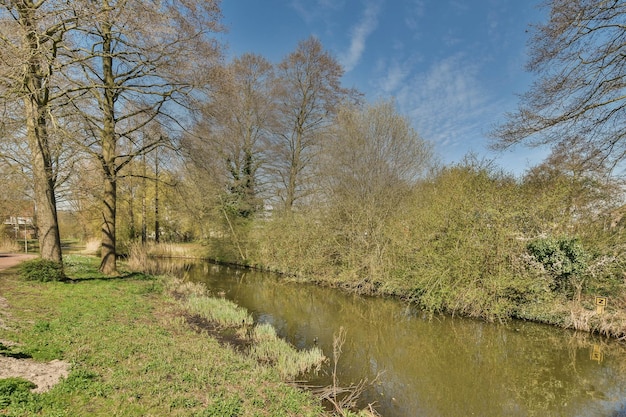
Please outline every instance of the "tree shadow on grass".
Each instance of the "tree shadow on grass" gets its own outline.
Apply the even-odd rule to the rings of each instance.
[[[91,281],[113,281],[117,280],[122,281],[130,280],[139,281],[153,281],[156,279],[154,276],[148,275],[144,273],[138,272],[128,272],[110,276],[95,273],[91,276],[67,277],[62,282],[69,284],[77,284],[82,282]]]
[[[5,346],[4,344],[0,343],[0,356],[5,357],[7,357],[17,359],[28,359],[32,358],[32,356],[19,351],[14,351],[9,347]]]

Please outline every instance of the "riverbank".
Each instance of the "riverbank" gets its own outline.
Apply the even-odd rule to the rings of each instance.
[[[596,334],[620,340],[626,341],[626,296],[618,297],[599,297],[605,305],[601,310],[597,308],[598,298],[592,294],[586,294],[581,296],[580,300],[570,300],[564,297],[554,297],[548,300],[541,300],[535,303],[527,303],[520,305],[511,312],[509,316],[491,317],[476,316],[462,309],[458,310],[452,307],[430,312],[431,315],[441,314],[485,320],[505,322],[512,319],[550,325],[566,329]],[[367,296],[390,297],[404,300],[408,303],[420,306],[420,299],[409,291],[400,291],[396,289],[389,291],[367,280],[339,280],[333,277],[319,276],[307,280],[319,285],[339,288],[345,291]]]
[[[535,302],[527,302],[513,308],[510,314],[501,316],[486,316],[451,307],[426,311],[432,315],[443,314],[484,320],[490,322],[496,321],[505,322],[511,319],[550,325],[566,329],[601,335],[626,342],[626,294],[616,297],[599,297],[604,304],[602,309],[597,308],[598,296],[591,294],[582,294],[580,299],[572,300],[562,297],[551,297]],[[186,256],[182,258],[203,260],[234,267],[251,269],[279,274],[293,279],[364,296],[389,297],[405,301],[410,304],[422,307],[420,298],[411,288],[392,287],[384,285],[379,281],[327,274],[295,274],[283,271],[279,268],[239,263],[235,260],[213,259],[204,257]]]
[[[316,398],[282,381],[275,367],[263,365],[229,345],[220,342],[186,320],[180,302],[164,291],[164,281],[143,274],[127,272],[116,278],[105,277],[97,273],[97,258],[71,257],[66,262],[66,273],[71,279],[67,282],[25,282],[18,277],[16,268],[0,272],[0,292],[3,298],[1,313],[5,323],[0,330],[0,356],[34,360],[43,363],[61,359],[71,364],[68,376],[48,391],[40,393],[29,392],[28,385],[4,382],[0,390],[0,415],[108,416],[113,415],[134,416],[157,415],[180,416],[320,416],[324,413]]]
[[[304,257],[289,267],[284,263],[251,262],[243,263],[234,256],[222,256],[217,259],[206,255],[208,248],[198,244],[162,244],[136,247],[129,258],[129,263],[138,268],[147,268],[147,272],[152,272],[153,259],[182,258],[207,260],[220,264],[276,273],[304,281],[361,295],[396,298],[423,309],[431,315],[444,314],[493,321],[522,320],[601,335],[626,341],[626,281],[608,286],[595,283],[595,288],[581,293],[579,298],[573,298],[567,294],[551,292],[544,283],[545,277],[529,274],[527,265],[502,283],[497,280],[489,283],[493,288],[487,287],[486,282],[476,286],[465,286],[459,281],[453,287],[448,276],[438,276],[430,281],[431,286],[418,288],[414,285],[416,271],[407,270],[404,275],[372,277],[342,272],[329,267],[313,270],[306,268],[300,271],[298,266],[307,262]],[[597,296],[606,302],[602,309],[597,308]],[[163,267],[162,260],[157,266]]]

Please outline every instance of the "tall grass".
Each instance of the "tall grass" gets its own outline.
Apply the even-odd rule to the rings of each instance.
[[[216,323],[223,327],[236,327],[244,325],[251,325],[253,321],[247,310],[226,299],[193,295],[189,297],[184,305],[187,311],[191,313]]]
[[[169,258],[176,257],[197,257],[201,255],[201,248],[197,245],[191,245],[181,244],[162,242],[158,243],[152,242],[148,242],[144,243],[136,241],[128,244],[128,251],[129,257],[138,256],[138,259],[143,259],[143,257]]]
[[[127,264],[130,269],[154,275],[179,275],[183,273],[187,265],[179,261],[180,258],[190,258],[197,257],[198,250],[196,247],[179,245],[166,243],[148,243],[134,242],[128,245],[128,255]]]
[[[254,344],[250,351],[250,355],[262,363],[267,363],[275,366],[282,378],[287,380],[292,379],[299,375],[309,371],[319,371],[323,363],[326,359],[320,348],[316,347],[303,351],[299,351],[282,339],[278,337],[275,330],[270,324],[265,323],[255,326],[253,334]]]
[[[206,286],[200,283],[193,282],[180,278],[172,276],[168,276],[164,281],[164,287],[167,293],[178,299],[187,299],[191,297],[208,296],[208,290]]]

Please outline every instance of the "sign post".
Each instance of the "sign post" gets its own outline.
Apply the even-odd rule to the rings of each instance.
[[[607,305],[607,299],[606,297],[602,297],[596,296],[595,298],[596,312],[599,314],[605,313],[604,312]]]

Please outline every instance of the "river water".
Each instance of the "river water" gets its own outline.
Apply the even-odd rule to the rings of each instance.
[[[443,416],[615,416],[626,417],[626,347],[624,343],[552,327],[519,321],[497,324],[447,316],[430,317],[400,301],[351,295],[338,290],[299,283],[271,274],[236,269],[204,263],[191,265],[187,273],[190,279],[205,283],[213,293],[224,292],[225,297],[248,309],[257,323],[271,323],[281,336],[300,349],[309,348],[317,343],[328,357],[332,358],[333,338],[343,326],[347,337],[338,364],[339,385],[346,386],[366,379],[373,382],[361,397],[361,407],[373,402],[377,411],[386,417]],[[317,376],[305,376],[312,385],[330,385],[331,365],[330,361]]]

